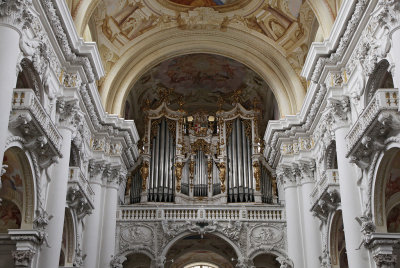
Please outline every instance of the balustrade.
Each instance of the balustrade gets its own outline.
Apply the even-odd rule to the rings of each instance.
[[[11,117],[17,118],[20,116],[25,118],[25,120],[31,121],[32,118],[35,125],[40,135],[45,136],[50,143],[52,148],[58,153],[60,153],[62,138],[57,129],[51,118],[47,113],[32,89],[14,89],[14,92],[12,102],[12,110]],[[26,112],[27,113],[31,114],[31,118],[27,118]]]
[[[375,94],[366,107],[360,115],[355,123],[349,132],[346,137],[347,145],[347,157],[355,153],[356,150],[362,145],[370,141],[364,138],[371,132],[376,131],[380,131],[380,135],[376,135],[377,138],[384,132],[381,126],[385,126],[392,120],[391,116],[395,114],[399,110],[398,95],[398,89],[378,89]],[[376,123],[382,124],[377,128]]]
[[[283,207],[279,206],[232,206],[221,208],[214,206],[201,207],[195,206],[176,207],[172,206],[164,206],[160,208],[156,206],[149,206],[120,206],[117,212],[117,221],[142,221],[165,220],[179,221],[196,220],[202,220],[209,221],[213,220],[224,221],[263,221],[284,222],[286,218]]]

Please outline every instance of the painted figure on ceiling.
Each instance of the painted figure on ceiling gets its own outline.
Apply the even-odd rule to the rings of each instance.
[[[208,7],[222,5],[230,4],[234,2],[236,0],[172,0],[172,2],[174,2],[178,4],[196,7]]]

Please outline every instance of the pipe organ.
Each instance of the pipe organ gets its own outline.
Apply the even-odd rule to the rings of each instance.
[[[231,111],[222,111],[221,109],[214,114],[208,114],[201,112],[189,115],[182,109],[176,111],[169,108],[165,101],[157,109],[145,111],[145,130],[141,155],[141,168],[136,168],[131,177],[131,203],[146,202],[169,202],[182,203],[205,202],[215,203],[238,202],[257,202],[272,203],[274,199],[272,177],[264,164],[260,139],[258,133],[258,110],[247,110],[238,102]]]

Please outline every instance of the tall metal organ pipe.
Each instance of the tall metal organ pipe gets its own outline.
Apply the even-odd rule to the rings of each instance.
[[[150,171],[151,173],[149,186],[150,186],[148,198],[149,201],[158,202],[173,202],[174,177],[172,169],[174,161],[175,149],[172,136],[169,131],[167,124],[167,121],[164,117],[159,124],[157,130],[157,134],[152,143],[153,147],[151,151],[152,152],[151,167]]]
[[[228,139],[228,146],[227,150],[228,160],[228,202],[250,202],[254,201],[254,194],[252,173],[251,148],[250,139],[246,136],[244,124],[240,118],[236,118],[232,125],[232,132]]]

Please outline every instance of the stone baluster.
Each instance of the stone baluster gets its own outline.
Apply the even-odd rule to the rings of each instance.
[[[49,195],[47,200],[46,211],[52,216],[51,223],[47,227],[49,247],[43,247],[40,254],[39,263],[38,267],[45,268],[51,268],[58,267],[60,252],[61,248],[64,220],[69,174],[69,164],[71,144],[72,138],[77,129],[80,125],[83,119],[80,110],[79,112],[78,99],[76,98],[65,98],[57,100],[57,111],[59,119],[59,125],[58,129],[63,139],[61,148],[62,158],[53,167],[51,173],[51,181],[49,185]]]
[[[116,168],[111,171],[109,176],[107,180],[107,184],[104,199],[108,201],[104,203],[104,207],[102,231],[102,237],[100,253],[100,263],[99,267],[110,267],[110,264],[115,253],[115,241],[116,219],[116,215],[118,199],[118,190],[121,179],[121,177],[126,177],[126,171],[120,171]]]
[[[341,200],[346,246],[349,267],[360,268],[370,267],[368,254],[365,248],[359,249],[361,241],[362,241],[359,223],[356,221],[355,217],[362,214],[361,200],[360,199],[356,180],[357,176],[355,167],[346,156],[347,144],[345,138],[349,130],[349,119],[350,109],[349,98],[345,96],[346,97],[334,98],[330,98],[328,101],[328,113],[325,119],[329,122],[331,131],[334,131],[336,139],[336,146]]]

